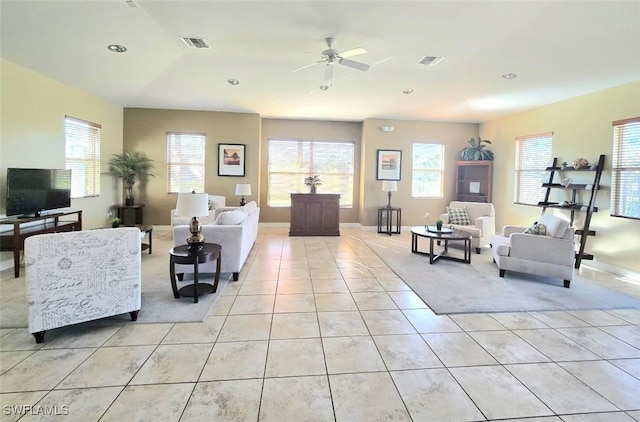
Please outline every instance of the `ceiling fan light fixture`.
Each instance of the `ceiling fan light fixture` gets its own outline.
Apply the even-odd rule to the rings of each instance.
[[[506,73],[502,75],[502,78],[509,80],[511,79],[515,79],[517,76],[517,74],[513,73]]]
[[[230,84],[235,86],[239,84],[239,80],[232,78],[230,78],[226,81]]]
[[[107,49],[113,52],[119,53],[123,53],[127,51],[127,49],[126,47],[122,45],[113,44],[107,46]]]
[[[432,66],[437,64],[444,59],[444,56],[429,56],[425,55],[416,63],[419,64],[428,66]]]

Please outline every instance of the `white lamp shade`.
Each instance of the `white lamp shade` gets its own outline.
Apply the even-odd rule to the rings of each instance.
[[[397,191],[397,181],[383,181],[382,187],[382,191],[394,192]]]
[[[199,217],[208,216],[209,212],[208,203],[208,193],[179,193],[177,201],[176,212],[176,216],[191,217]]]
[[[249,184],[236,184],[235,195],[239,196],[242,195],[251,195],[251,185]]]

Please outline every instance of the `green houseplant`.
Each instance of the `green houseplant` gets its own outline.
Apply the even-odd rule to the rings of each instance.
[[[464,148],[461,152],[462,160],[471,161],[491,161],[495,158],[493,152],[487,149],[485,144],[491,145],[491,142],[488,140],[482,140],[479,136],[477,141],[472,137],[468,143],[472,146]]]
[[[443,220],[439,218],[436,221],[436,229],[441,232],[443,224]]]
[[[153,160],[149,158],[142,152],[131,152],[125,151],[121,154],[114,154],[108,164],[110,173],[123,180],[125,191],[125,205],[134,205],[133,187],[137,181],[142,181],[147,179],[147,177],[155,177],[149,172],[153,167]]]
[[[310,186],[311,190],[311,193],[316,193],[317,186],[321,185],[323,183],[318,175],[313,175],[315,176],[310,176],[306,178],[305,177],[304,183],[306,186]]]

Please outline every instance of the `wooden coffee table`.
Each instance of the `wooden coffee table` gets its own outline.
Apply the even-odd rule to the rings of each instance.
[[[421,254],[428,255],[430,264],[432,264],[439,259],[443,259],[467,263],[471,264],[471,242],[472,236],[467,232],[459,230],[454,230],[446,229],[442,231],[430,231],[424,226],[411,227],[412,239],[412,252]],[[464,258],[456,257],[448,255],[449,250],[448,245],[450,241],[464,241]],[[418,241],[419,237],[429,238],[429,251],[420,251],[418,247]],[[444,243],[442,252],[436,253],[434,250],[434,242],[438,242],[438,244]]]

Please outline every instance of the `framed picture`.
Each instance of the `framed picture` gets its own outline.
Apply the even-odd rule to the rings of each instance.
[[[246,156],[246,144],[227,144],[219,143],[218,160],[218,176],[245,176]]]
[[[469,182],[469,193],[474,193],[479,194],[480,192],[480,183],[478,182]]]
[[[402,150],[377,150],[377,169],[376,180],[393,180],[397,181],[401,180],[401,168]]]

